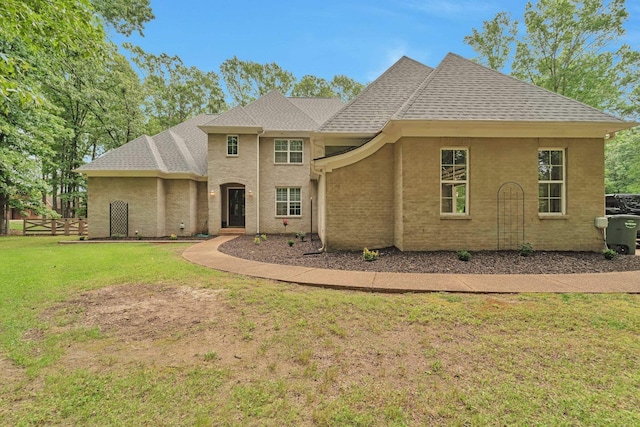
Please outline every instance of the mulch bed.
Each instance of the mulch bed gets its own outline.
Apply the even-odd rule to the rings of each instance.
[[[311,241],[302,242],[289,235],[268,235],[266,240],[261,240],[260,244],[256,245],[253,236],[240,236],[220,246],[219,251],[240,258],[269,263],[331,269],[382,272],[433,273],[469,274],[555,274],[612,272],[640,270],[640,256],[617,256],[612,260],[606,260],[601,253],[589,252],[547,252],[537,251],[528,257],[521,257],[517,251],[485,251],[471,252],[471,259],[466,262],[458,260],[455,251],[411,252],[403,252],[393,247],[379,249],[379,258],[371,262],[364,262],[361,251],[324,253],[311,255],[304,254],[315,252],[322,246],[317,236]],[[288,246],[287,240],[294,240],[294,246]]]

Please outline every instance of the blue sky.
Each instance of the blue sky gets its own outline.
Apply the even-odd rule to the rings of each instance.
[[[156,19],[147,24],[144,38],[134,34],[128,40],[151,53],[177,55],[189,66],[195,65],[202,70],[219,72],[219,66],[223,61],[236,55],[240,59],[262,63],[275,62],[299,78],[306,74],[310,74],[330,79],[337,74],[344,74],[363,83],[370,82],[403,55],[435,67],[449,51],[470,58],[476,55],[462,40],[474,28],[480,29],[484,20],[491,19],[499,11],[510,11],[515,19],[522,17],[527,0],[375,0],[364,1],[344,0],[303,1],[203,0],[150,0]],[[628,33],[625,41],[640,50],[640,0],[627,0],[627,7],[630,17],[626,27]],[[125,38],[118,36],[113,40],[119,44]]]

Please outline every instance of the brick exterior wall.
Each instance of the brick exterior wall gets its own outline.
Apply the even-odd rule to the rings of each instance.
[[[326,237],[325,244],[329,250],[373,248],[394,246],[394,145],[387,144],[375,153],[359,162],[326,174]]]
[[[536,250],[568,250],[597,251],[603,247],[601,232],[594,227],[594,218],[604,214],[604,142],[600,139],[472,138],[403,138],[393,146],[387,145],[373,155],[354,164],[327,173],[327,240],[329,249],[355,249],[395,245],[404,250],[492,250],[497,248],[497,190],[504,182],[515,181],[523,187],[525,196],[524,220],[525,238]],[[469,216],[449,217],[440,214],[440,149],[445,147],[464,147],[469,149]],[[565,148],[566,182],[566,216],[554,218],[546,218],[538,214],[538,188],[537,155],[539,148]]]
[[[245,187],[245,226],[246,234],[265,233],[283,233],[282,217],[276,217],[275,196],[275,187],[301,187],[302,208],[302,217],[287,217],[289,224],[286,231],[292,233],[300,231],[308,232],[310,228],[310,199],[316,196],[315,182],[310,180],[310,143],[308,138],[294,138],[304,140],[303,164],[274,164],[274,138],[260,137],[260,164],[259,189],[256,168],[256,135],[239,135],[239,149],[237,157],[227,157],[226,152],[226,134],[209,134],[208,145],[208,179],[209,191],[215,191],[216,197],[209,196],[209,216],[208,221],[209,233],[218,234],[226,218],[227,204],[225,190],[228,186]],[[258,202],[260,212],[259,216],[260,220],[259,227],[257,221]],[[313,230],[317,230],[316,223]],[[318,211],[314,206],[314,212]]]
[[[162,237],[172,234],[192,235],[198,232],[198,216],[203,221],[206,214],[206,203],[201,203],[206,194],[206,183],[201,183],[191,180],[167,180],[160,178],[146,178],[88,177],[88,208],[89,238],[102,238],[110,236],[110,203],[116,200],[121,200],[128,203],[128,226],[129,236],[135,236],[135,230],[143,237]],[[179,230],[181,221],[186,225],[184,231]],[[200,210],[204,206],[204,213]]]

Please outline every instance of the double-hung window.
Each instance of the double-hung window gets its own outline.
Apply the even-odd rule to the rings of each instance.
[[[538,184],[539,189],[538,202],[540,214],[564,214],[565,210],[565,153],[563,149],[540,149],[538,152]]]
[[[280,164],[303,164],[303,141],[296,139],[276,139],[274,142],[274,162]]]
[[[227,135],[227,156],[231,156],[234,157],[238,156],[239,147],[238,140],[238,136],[236,135]]]
[[[464,148],[457,148],[453,149],[441,149],[441,214],[468,214],[468,149]]]
[[[276,216],[301,216],[301,189],[296,187],[278,187],[276,190]]]

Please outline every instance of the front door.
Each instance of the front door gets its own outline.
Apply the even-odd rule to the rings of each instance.
[[[228,227],[239,227],[241,228],[245,226],[245,190],[240,188],[228,188]]]

